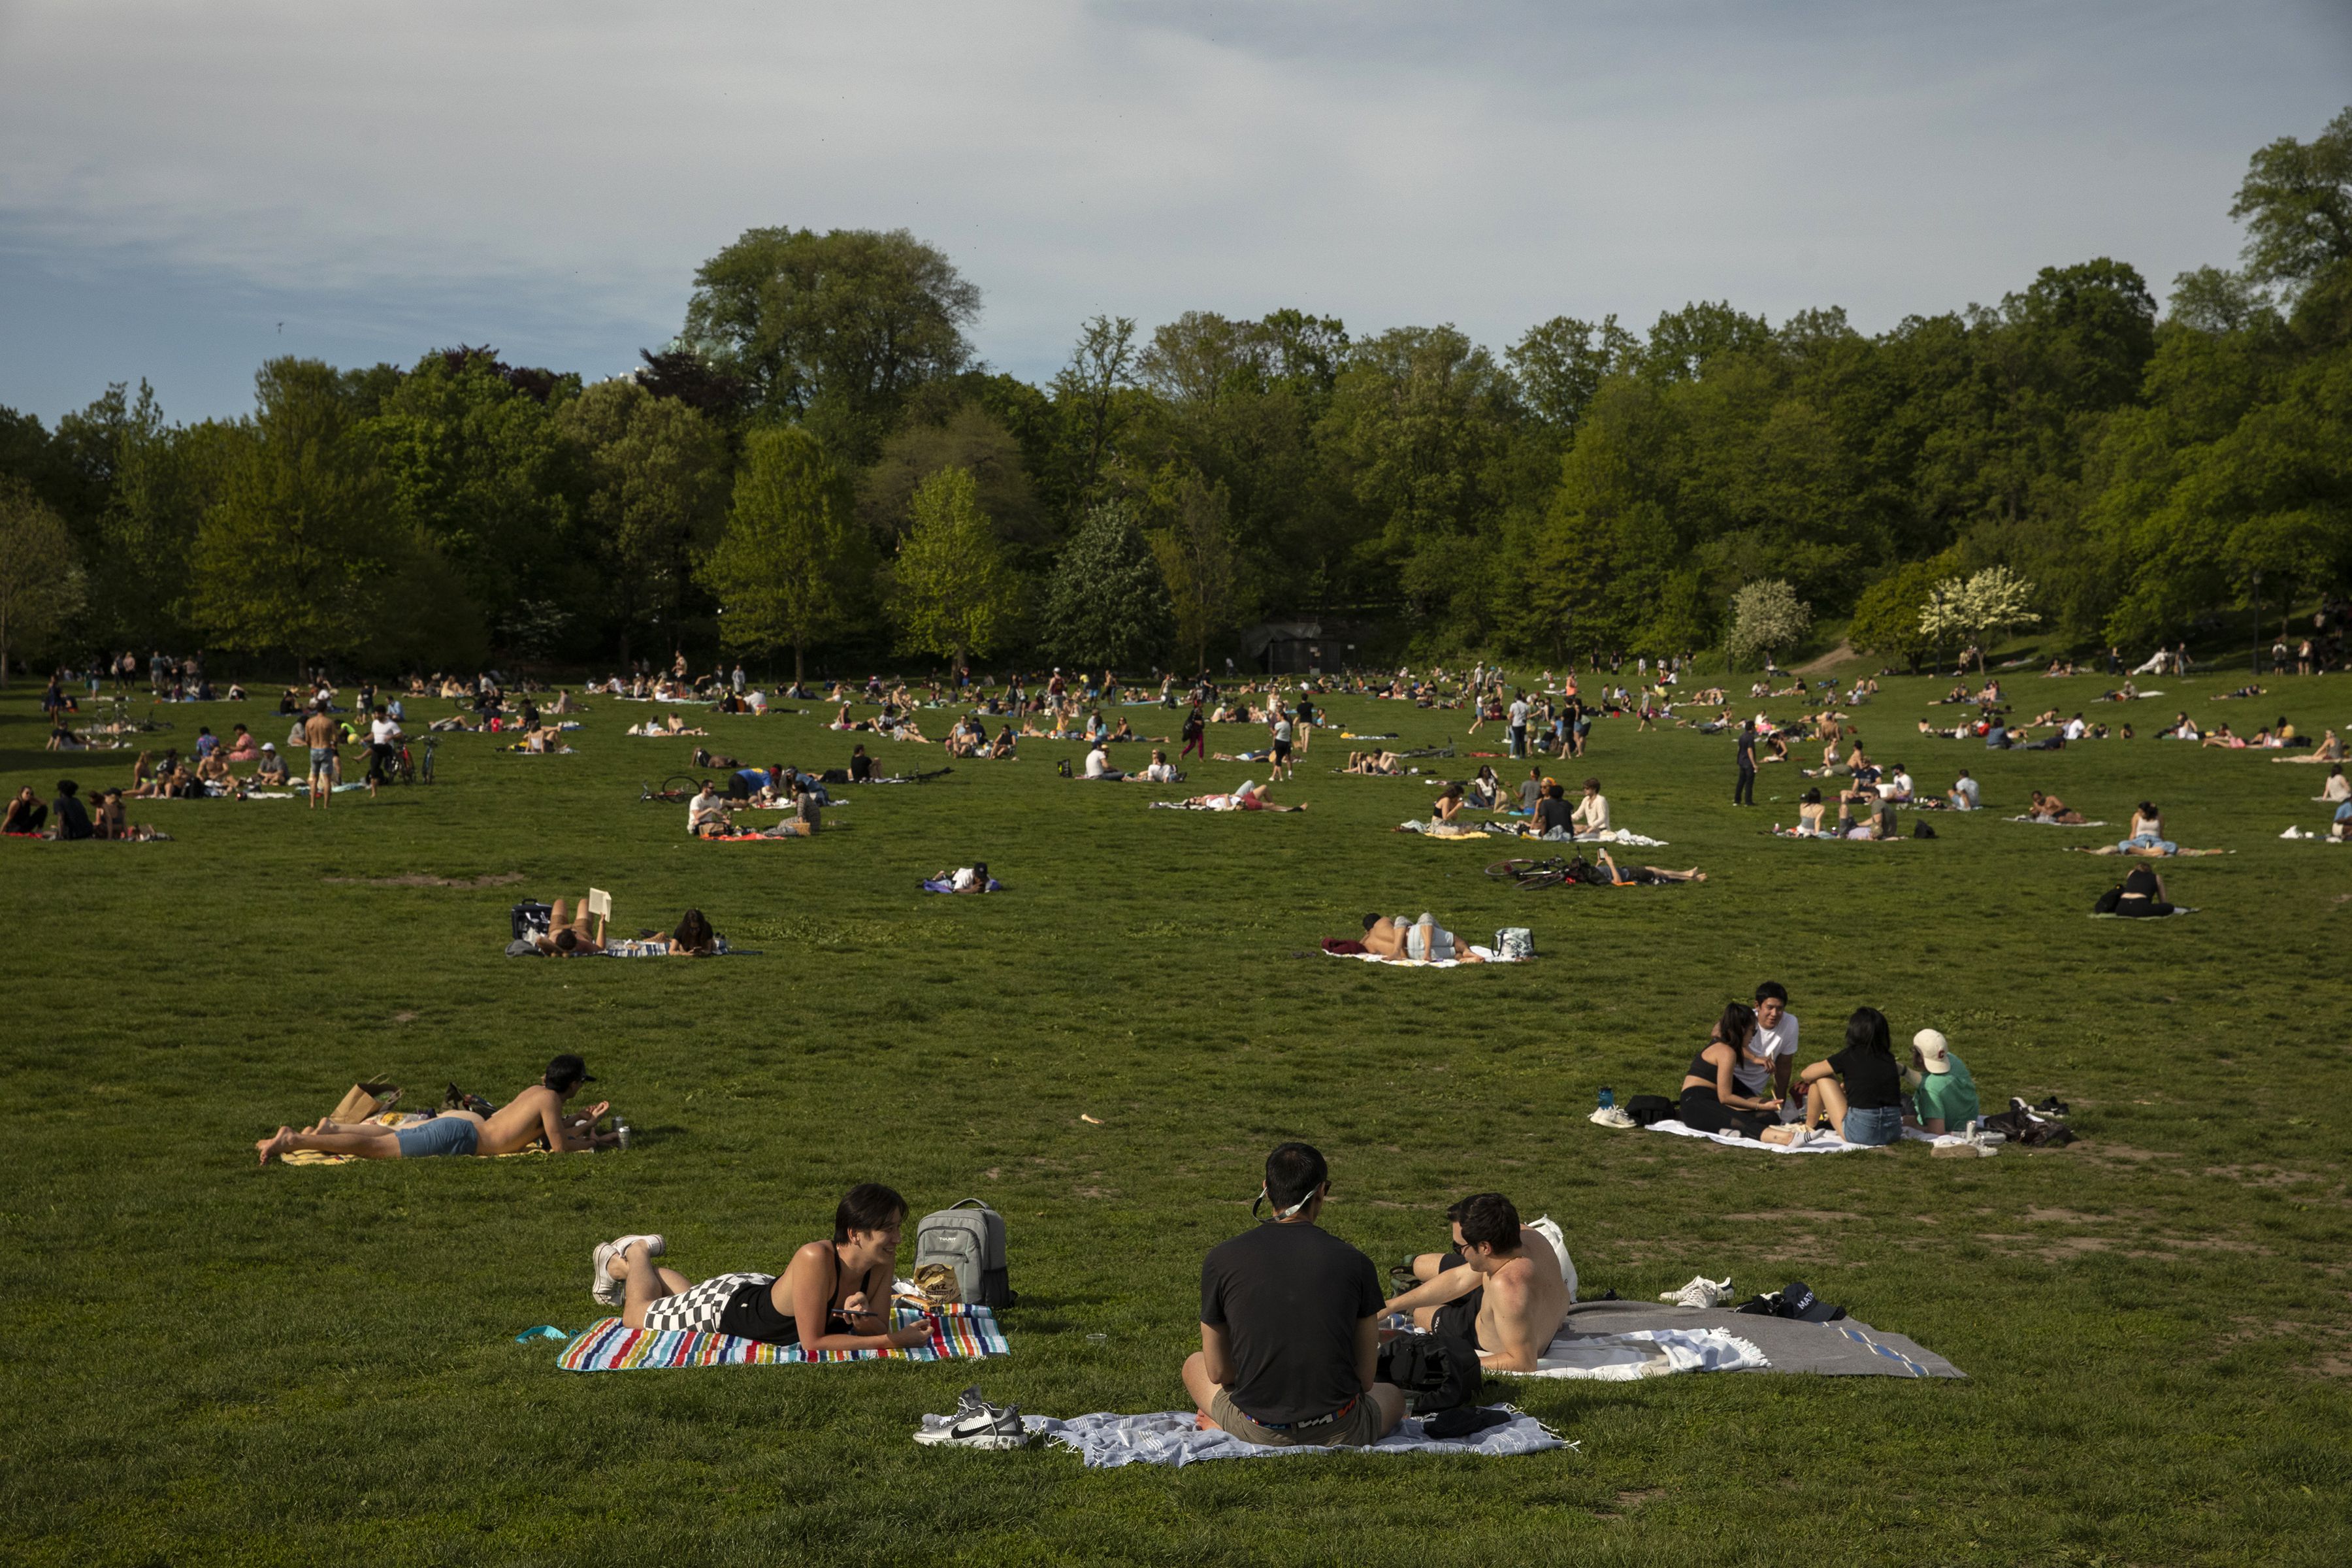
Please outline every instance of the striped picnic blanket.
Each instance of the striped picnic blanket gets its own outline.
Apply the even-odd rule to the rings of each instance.
[[[894,1360],[929,1362],[1010,1355],[1010,1345],[990,1308],[957,1305],[935,1310],[931,1344],[904,1349],[813,1352],[796,1344],[782,1345],[707,1331],[628,1329],[618,1318],[601,1319],[572,1341],[559,1355],[558,1367],[572,1373],[731,1365],[766,1365]],[[903,1307],[894,1312],[895,1327],[918,1321],[919,1314]]]

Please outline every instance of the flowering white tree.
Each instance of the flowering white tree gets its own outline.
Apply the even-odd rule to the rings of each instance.
[[[1952,632],[1963,633],[1976,644],[1980,674],[1985,667],[1984,645],[1993,635],[2018,626],[2037,625],[2041,617],[2028,609],[2035,584],[1996,564],[1966,579],[1948,578],[1935,585],[1921,611],[1920,625],[1923,635],[1938,639]]]
[[[1791,647],[1801,641],[1811,626],[1811,605],[1797,598],[1791,585],[1784,580],[1759,580],[1748,583],[1735,595],[1730,645],[1734,656],[1755,652],[1770,653]]]

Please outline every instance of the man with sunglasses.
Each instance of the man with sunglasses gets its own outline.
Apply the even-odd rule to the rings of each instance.
[[[1304,1143],[1286,1142],[1268,1156],[1261,1198],[1274,1212],[1255,1228],[1210,1250],[1202,1275],[1202,1350],[1187,1359],[1182,1373],[1203,1429],[1219,1428],[1248,1443],[1269,1447],[1369,1446],[1393,1431],[1405,1414],[1405,1397],[1396,1386],[1376,1381],[1381,1291],[1370,1258],[1315,1224],[1329,1194],[1327,1164],[1319,1152]]]
[[[1410,1311],[1417,1327],[1470,1340],[1487,1370],[1533,1373],[1575,1300],[1572,1268],[1549,1236],[1533,1226],[1523,1226],[1515,1205],[1503,1194],[1486,1193],[1465,1197],[1447,1210],[1454,1251],[1413,1258],[1411,1269],[1421,1283],[1383,1304],[1382,1312]]]

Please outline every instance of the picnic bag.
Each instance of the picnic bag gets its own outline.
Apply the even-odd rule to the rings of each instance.
[[[545,935],[550,930],[552,912],[551,906],[542,903],[525,901],[515,904],[509,911],[512,940],[523,942],[535,935]]]
[[[1494,951],[1497,959],[1503,961],[1519,961],[1532,958],[1534,952],[1531,929],[1528,928],[1501,928],[1495,933]]]
[[[1677,1113],[1678,1106],[1664,1097],[1653,1094],[1636,1094],[1628,1100],[1624,1108],[1629,1117],[1637,1126],[1649,1127],[1659,1121],[1673,1119]]]
[[[1475,1348],[1459,1336],[1442,1333],[1406,1333],[1394,1336],[1380,1348],[1375,1379],[1399,1388],[1405,1394],[1410,1413],[1418,1415],[1456,1408],[1475,1402],[1481,1389],[1482,1372]]]
[[[1013,1305],[1016,1298],[1009,1287],[1005,1241],[1006,1228],[1003,1216],[980,1198],[965,1198],[945,1209],[923,1216],[916,1229],[916,1268],[928,1264],[944,1264],[953,1270],[962,1302],[1000,1310]]]

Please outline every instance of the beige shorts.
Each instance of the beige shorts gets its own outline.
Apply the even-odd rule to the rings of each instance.
[[[1238,1408],[1221,1386],[1213,1399],[1209,1414],[1220,1428],[1247,1443],[1265,1447],[1370,1446],[1381,1436],[1380,1406],[1369,1393],[1360,1396],[1345,1415],[1328,1424],[1281,1431],[1263,1426]]]

